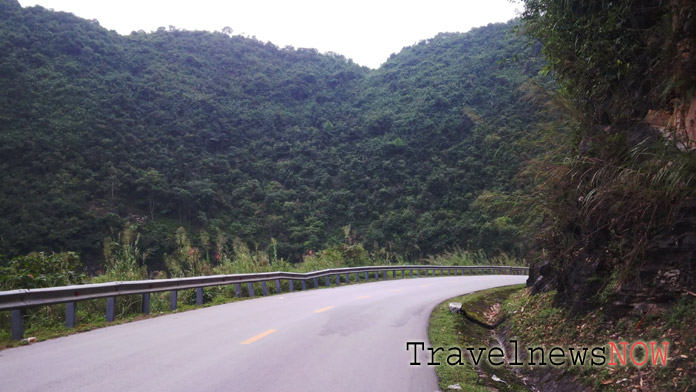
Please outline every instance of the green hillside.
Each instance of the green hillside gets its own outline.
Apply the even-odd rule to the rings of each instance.
[[[235,237],[255,248],[266,249],[275,238],[279,257],[295,261],[303,254],[345,242],[362,243],[369,252],[415,259],[457,248],[522,255],[528,245],[514,223],[490,217],[471,205],[483,191],[511,191],[519,187],[512,179],[527,156],[519,147],[542,115],[532,102],[523,99],[523,89],[540,71],[539,48],[513,31],[514,23],[490,25],[462,34],[444,33],[394,54],[378,71],[361,67],[339,55],[321,54],[312,49],[281,48],[249,38],[222,33],[180,31],[173,28],[121,36],[90,21],[39,7],[22,8],[13,0],[2,0],[0,10],[0,254],[14,256],[38,250],[78,252],[91,266],[100,264],[104,238],[114,238],[125,226],[135,226],[150,264],[156,266],[175,248],[175,229],[183,226],[201,249],[229,246]]]

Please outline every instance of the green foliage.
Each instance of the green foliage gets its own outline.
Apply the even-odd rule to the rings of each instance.
[[[181,227],[176,230],[176,241],[178,248],[170,255],[164,255],[164,262],[171,277],[184,277],[210,275],[212,268],[208,260],[202,257],[201,250],[192,246],[185,228]]]
[[[86,279],[86,275],[81,272],[82,267],[78,255],[72,252],[57,253],[47,254],[43,252],[36,252],[23,256],[19,256],[2,263],[0,267],[0,290],[29,289],[46,287],[61,286],[83,283]]]
[[[493,257],[489,257],[484,250],[472,251],[457,249],[443,254],[429,257],[426,261],[427,264],[449,266],[449,265],[462,266],[487,265],[521,266],[526,265],[526,262],[511,256],[505,253],[501,253]]]
[[[678,56],[675,41],[671,40],[672,20],[670,2],[662,0],[636,1],[632,0],[608,1],[569,0],[565,1],[545,0],[524,0],[525,8],[523,15],[526,31],[544,42],[544,52],[549,61],[548,69],[555,73],[574,101],[580,106],[591,121],[605,125],[628,121],[633,118],[644,116],[648,109],[654,109],[655,98],[667,95],[671,92],[666,90],[674,75],[666,72]]]
[[[0,252],[14,257],[35,250],[77,250],[91,269],[98,271],[103,238],[132,225],[137,226],[139,250],[150,272],[168,267],[174,277],[209,271],[232,237],[257,249],[273,249],[271,263],[283,259],[298,263],[308,251],[341,246],[343,226],[352,226],[354,241],[365,246],[337,250],[347,264],[364,263],[366,251],[394,262],[399,257],[412,260],[460,247],[521,255],[516,230],[505,230],[504,238],[498,236],[498,226],[480,229],[496,219],[469,205],[484,191],[508,191],[524,157],[517,145],[542,117],[534,102],[523,101],[523,86],[542,68],[538,46],[511,32],[517,22],[491,25],[463,34],[441,34],[393,55],[381,69],[371,71],[337,55],[321,55],[315,50],[286,48],[231,34],[169,30],[121,36],[72,15],[38,8],[11,7],[0,22],[0,173]],[[191,233],[183,243],[176,231],[179,226]]]
[[[104,274],[100,275],[97,280],[102,281],[120,281],[141,280],[147,278],[147,272],[144,263],[147,256],[138,249],[139,234],[134,233],[134,228],[128,226],[120,233],[116,239],[112,240],[108,238],[104,240],[104,251],[103,249],[106,270]]]

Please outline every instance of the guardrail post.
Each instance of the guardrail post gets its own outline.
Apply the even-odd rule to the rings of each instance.
[[[240,296],[241,298],[241,285],[240,283],[236,283],[235,286],[235,296],[239,298]]]
[[[178,295],[178,291],[176,290],[172,290],[170,293],[170,311],[173,311],[177,309]]]
[[[346,273],[345,278],[346,283],[348,283],[349,285],[350,281],[350,273]]]
[[[420,269],[418,269],[417,271],[416,269],[417,277],[420,277]]]
[[[253,284],[252,282],[248,282],[247,285],[248,290],[250,299],[255,297],[255,294]]]
[[[443,276],[444,275],[444,271],[445,270],[441,269],[439,271],[439,276]]]
[[[203,289],[204,288],[200,287],[196,289],[196,305],[200,305],[199,306],[203,304]]]
[[[143,314],[150,314],[150,293],[143,293],[142,296],[142,309],[141,309]]]
[[[70,328],[74,328],[75,327],[76,317],[76,302],[69,302],[67,303],[66,304],[66,308],[65,312],[66,314],[65,319],[65,323],[66,327]]]
[[[325,285],[326,287],[330,287],[330,277],[331,276],[327,275],[325,277]]]
[[[337,285],[340,285],[341,281],[340,283],[341,279],[340,274],[338,274],[337,273],[336,278]]]
[[[388,271],[384,271],[383,278],[383,280],[387,280],[388,276]]]
[[[289,282],[289,292],[293,292],[294,290],[294,280],[290,279]]]
[[[364,278],[367,283],[369,280],[369,272],[365,271],[367,272],[364,272]]]
[[[358,272],[356,272],[356,282],[359,283],[360,283],[360,277]]]
[[[266,281],[262,281],[262,288],[263,296],[268,296],[268,293]]]
[[[23,339],[24,331],[23,321],[22,314],[22,309],[12,309],[11,312],[11,335],[13,340],[19,340]]]
[[[304,280],[301,280],[302,287],[302,291],[305,291],[306,289],[306,280],[302,279]]]
[[[106,321],[109,322],[113,322],[115,319],[115,297],[107,297],[106,312]]]
[[[378,280],[380,279],[380,272],[378,271],[376,271],[376,275],[375,279]]]
[[[280,294],[281,292],[281,290],[280,279],[276,279],[275,282],[275,286],[276,294]]]
[[[413,274],[413,271],[410,269],[408,270],[409,274],[409,278],[412,278]]]
[[[402,279],[405,278],[405,270],[401,270],[401,273]]]
[[[314,277],[316,278],[313,278],[314,287],[315,289],[319,287],[318,280],[318,278]]]

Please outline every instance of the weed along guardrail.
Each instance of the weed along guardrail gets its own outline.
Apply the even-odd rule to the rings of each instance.
[[[13,339],[22,340],[24,333],[22,312],[25,308],[58,304],[66,304],[65,325],[70,328],[75,327],[76,319],[77,302],[93,299],[106,298],[106,322],[115,321],[116,298],[125,295],[142,295],[142,313],[150,314],[150,293],[170,291],[170,310],[176,310],[178,290],[196,289],[196,305],[202,305],[204,297],[203,288],[212,286],[235,285],[235,296],[242,297],[242,284],[246,284],[249,297],[255,297],[254,283],[261,283],[262,295],[268,296],[267,282],[275,282],[275,293],[281,293],[281,280],[288,280],[289,292],[296,290],[295,283],[299,283],[302,290],[306,290],[309,281],[315,288],[319,288],[322,279],[325,287],[330,287],[333,280],[336,284],[355,282],[368,281],[372,275],[376,279],[387,279],[387,273],[392,272],[392,278],[398,278],[398,272],[404,279],[408,271],[408,277],[435,276],[497,274],[527,275],[528,267],[492,266],[424,266],[396,265],[392,266],[372,266],[330,269],[306,273],[276,272],[208,276],[170,279],[114,282],[33,289],[23,289],[0,292],[0,311],[11,311],[11,334]]]

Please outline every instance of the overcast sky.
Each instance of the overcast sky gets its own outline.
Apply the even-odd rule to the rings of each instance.
[[[423,39],[430,38],[440,32],[466,32],[472,28],[496,22],[505,22],[515,17],[522,6],[509,0],[426,0],[421,1],[399,0],[193,0],[186,1],[172,0],[18,0],[25,7],[38,4],[46,8],[69,12],[86,19],[97,19],[103,27],[126,35],[135,30],[153,31],[160,27],[174,26],[180,29],[218,31],[227,26],[233,29],[234,34],[242,34],[273,43],[282,47],[289,45],[296,47],[315,48],[322,52],[332,51],[352,59],[358,63],[375,69],[392,54]]]

